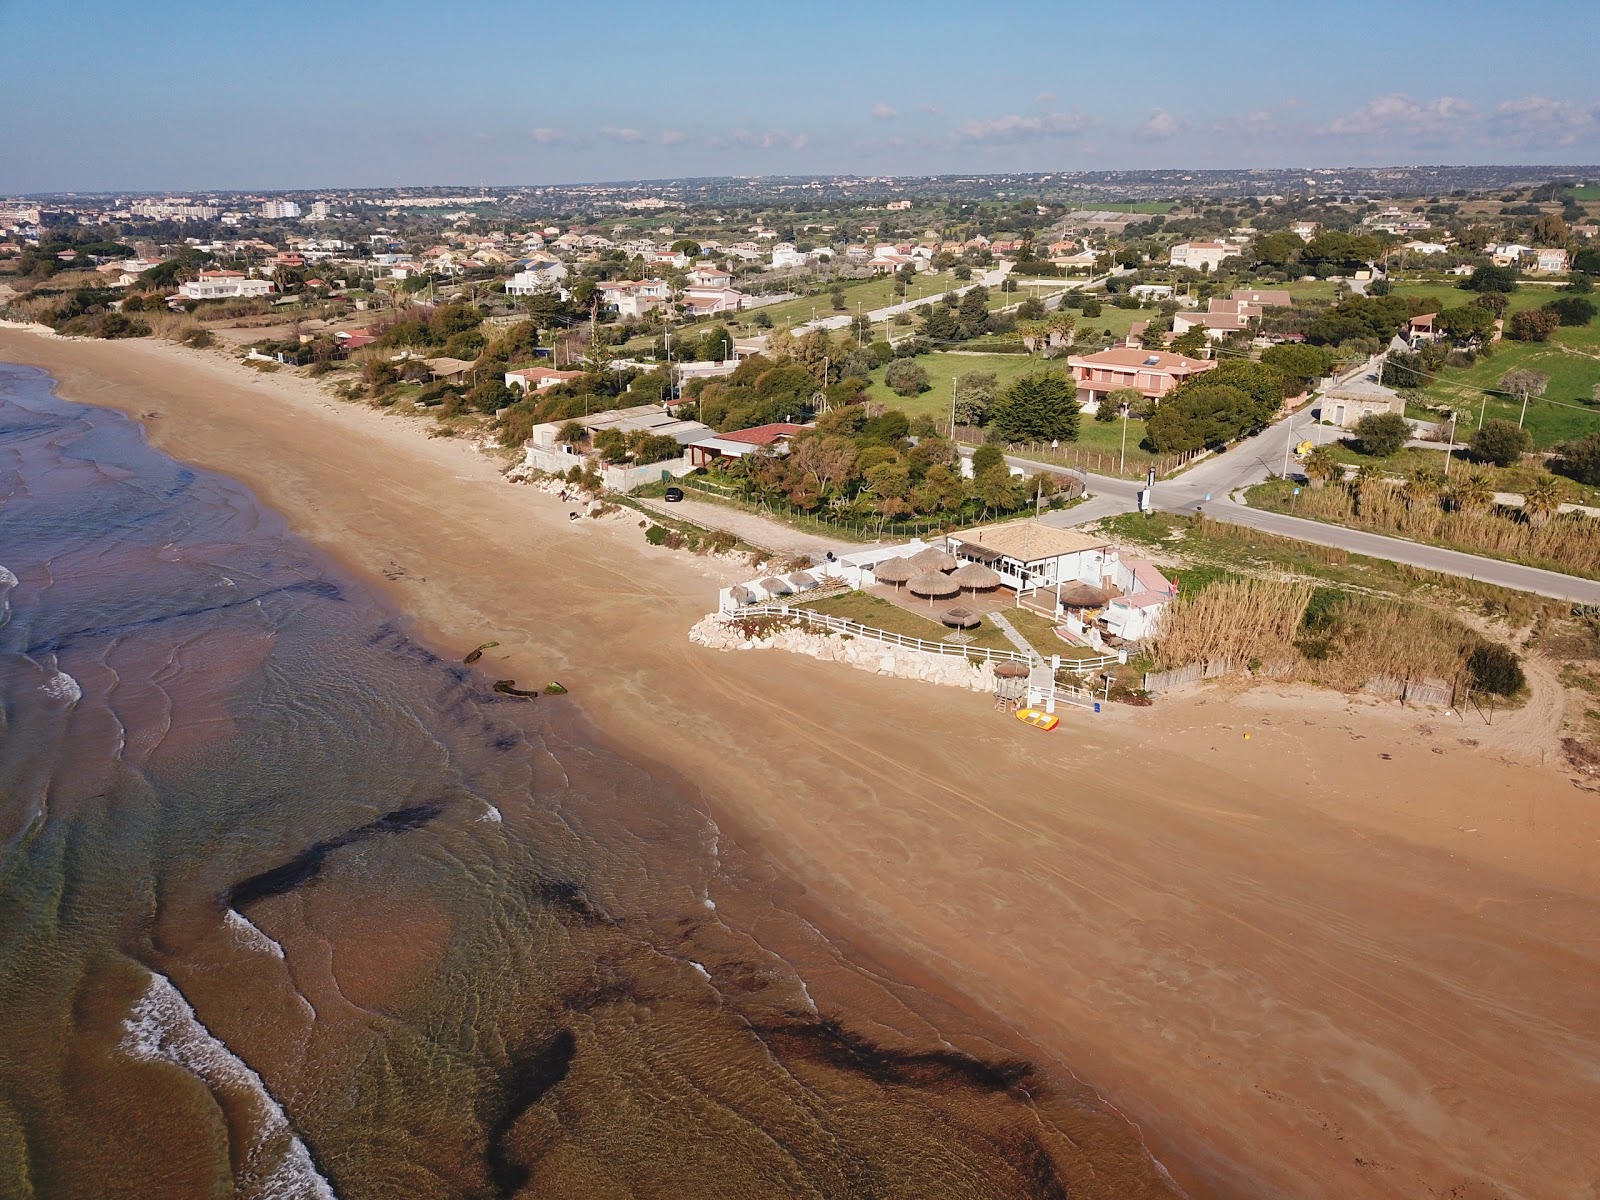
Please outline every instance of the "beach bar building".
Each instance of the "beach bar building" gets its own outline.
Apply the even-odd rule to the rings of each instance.
[[[980,563],[998,572],[1002,583],[1020,594],[1078,582],[1099,588],[1116,571],[1118,553],[1106,540],[1071,529],[1061,529],[1036,519],[1024,519],[949,534],[947,542],[957,560]]]

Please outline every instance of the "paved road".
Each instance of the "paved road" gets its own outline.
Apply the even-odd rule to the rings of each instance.
[[[668,503],[661,500],[640,498],[638,502],[646,508],[666,516],[680,518],[710,530],[723,530],[751,544],[779,554],[792,555],[809,554],[821,559],[830,550],[840,555],[862,549],[862,544],[823,536],[799,529],[777,519],[686,496],[682,502]]]
[[[1172,480],[1156,483],[1153,505],[1160,511],[1187,513],[1202,511],[1210,518],[1294,539],[1558,599],[1600,605],[1600,582],[1250,507],[1240,499],[1245,489],[1284,471],[1285,451],[1303,438],[1313,422],[1310,409],[1297,413],[1227,451],[1205,461]],[[1078,471],[1086,480],[1092,498],[1082,505],[1043,517],[1050,524],[1073,526],[1136,509],[1139,483]],[[1060,466],[1009,456],[1008,461],[1029,471],[1062,471]]]

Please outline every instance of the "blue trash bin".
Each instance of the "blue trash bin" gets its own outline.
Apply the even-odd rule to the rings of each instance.
[[[1094,702],[1093,711],[1097,714],[1101,712],[1101,702]]]

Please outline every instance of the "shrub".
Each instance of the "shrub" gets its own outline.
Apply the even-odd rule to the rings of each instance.
[[[1522,310],[1512,315],[1510,336],[1516,340],[1532,342],[1546,342],[1562,322],[1556,313],[1548,308]]]
[[[1374,457],[1386,457],[1397,452],[1411,436],[1411,428],[1402,415],[1395,413],[1369,414],[1361,418],[1354,427],[1358,449],[1362,454]]]
[[[652,524],[645,530],[645,538],[649,544],[657,546],[663,545],[669,531],[663,526]]]
[[[1588,486],[1600,486],[1600,432],[1563,444],[1559,448],[1556,466],[1560,472]]]
[[[1075,382],[1058,372],[1045,370],[1032,372],[1019,378],[994,402],[989,415],[990,428],[995,435],[1007,442],[1027,442],[1061,440],[1074,440],[1078,437],[1080,416]]]
[[[1475,689],[1499,696],[1510,696],[1521,690],[1527,683],[1515,652],[1502,644],[1484,642],[1477,646],[1469,656],[1467,666],[1469,676]]]
[[[899,395],[906,397],[914,396],[929,388],[929,379],[927,371],[914,361],[908,359],[897,359],[889,364],[885,371],[884,382]]]
[[[1528,431],[1507,420],[1494,419],[1488,421],[1473,434],[1470,443],[1473,454],[1480,459],[1502,467],[1511,466],[1532,448],[1532,438]]]
[[[1554,314],[1562,327],[1580,327],[1588,324],[1596,316],[1597,309],[1594,302],[1581,295],[1561,297],[1543,306],[1543,310]]]

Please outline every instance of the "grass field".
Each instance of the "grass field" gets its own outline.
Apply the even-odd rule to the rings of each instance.
[[[1587,202],[1600,201],[1600,184],[1592,184],[1570,189],[1571,196],[1580,202]]]
[[[885,307],[903,300],[894,293],[894,276],[886,275],[868,280],[845,282],[846,307],[845,314],[855,315],[859,303],[863,312]],[[820,294],[784,302],[761,309],[771,317],[774,327],[786,327],[809,321],[815,316],[821,318],[835,314],[830,296],[826,290]],[[937,299],[953,287],[964,286],[949,273],[930,273],[919,274],[910,286],[907,298]]]
[[[1070,206],[1073,211],[1100,211],[1150,215],[1166,215],[1177,207],[1177,203],[1167,201],[1133,202],[1074,201]]]
[[[1025,355],[932,353],[915,360],[929,373],[930,389],[912,397],[901,397],[882,384],[883,367],[873,373],[870,398],[913,415],[928,415],[943,426],[949,419],[953,380],[970,371],[988,371],[996,373],[1001,391],[1022,375],[1034,370],[1054,370],[1067,373],[1063,359],[1047,360]],[[1106,462],[1091,465],[1091,469],[1114,473],[1121,459],[1122,431],[1121,422],[1099,423],[1085,413],[1080,423],[1079,439],[1069,445],[1077,450],[1106,456]],[[1138,446],[1144,435],[1144,422],[1130,419],[1126,433],[1126,460],[1129,471],[1139,475],[1153,457]]]

